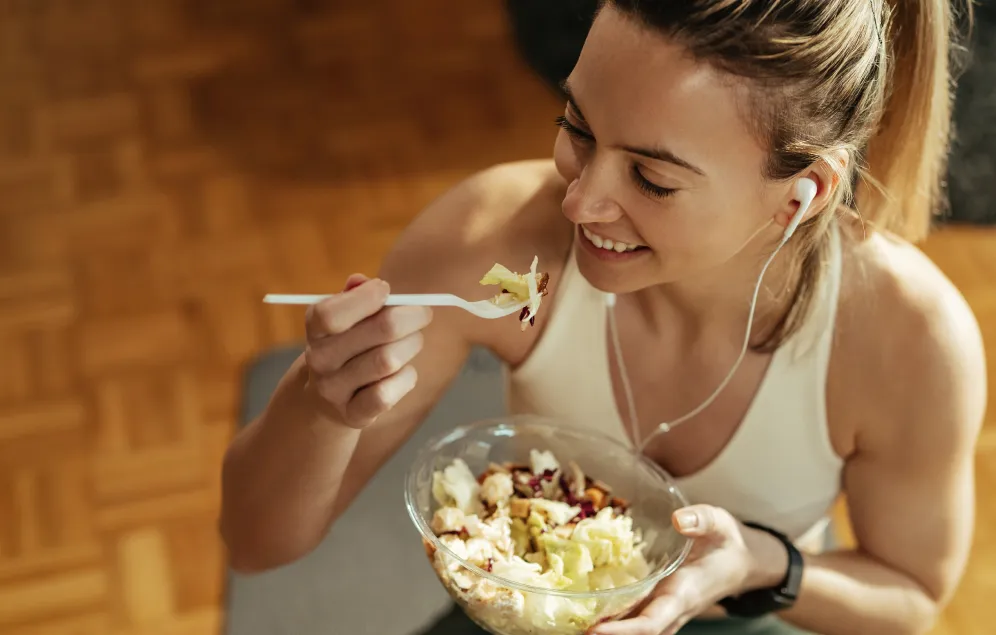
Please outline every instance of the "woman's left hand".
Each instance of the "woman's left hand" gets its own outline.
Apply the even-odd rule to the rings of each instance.
[[[601,624],[591,630],[592,635],[672,635],[689,621],[714,607],[720,599],[752,589],[774,586],[782,580],[787,569],[788,556],[784,546],[768,534],[744,526],[726,510],[706,505],[695,505],[678,510],[673,517],[674,526],[684,535],[695,539],[688,557],[679,569],[660,583],[638,613],[620,621]]]

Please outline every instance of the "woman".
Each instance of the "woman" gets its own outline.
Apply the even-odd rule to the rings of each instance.
[[[973,524],[973,449],[985,407],[985,369],[979,328],[960,294],[907,239],[920,239],[928,228],[947,151],[950,7],[938,0],[909,0],[889,6],[877,0],[703,0],[661,3],[615,0],[604,3],[565,87],[569,95],[552,159],[499,166],[472,177],[430,205],[403,234],[376,280],[353,274],[342,292],[308,310],[306,352],[285,375],[265,413],[234,440],[225,460],[222,529],[235,569],[257,572],[308,554],[383,462],[405,441],[454,378],[472,345],[488,346],[508,365],[511,410],[556,416],[637,442],[689,412],[698,412],[644,446],[696,503],[674,515],[679,530],[698,539],[692,556],[636,614],[595,631],[633,635],[675,632],[683,626],[748,632],[748,622],[710,621],[717,616],[770,616],[749,624],[750,632],[924,633],[955,590],[967,557]],[[478,279],[496,262],[524,271],[535,255],[551,277],[551,291],[533,327],[522,333],[512,318],[488,322],[459,311],[384,306],[387,291],[481,295]],[[858,549],[822,553],[814,547],[831,504],[841,490],[847,496]],[[767,269],[754,312],[749,301],[763,267],[793,219],[802,223]],[[753,315],[749,350],[729,383],[703,408],[698,408],[722,383],[740,352],[745,326]],[[816,183],[815,199],[801,210],[796,185],[804,178]],[[809,550],[799,562],[778,534]],[[613,345],[608,317],[618,320],[618,346]]]

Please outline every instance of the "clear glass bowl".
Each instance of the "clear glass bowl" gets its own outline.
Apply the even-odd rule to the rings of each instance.
[[[406,478],[405,495],[407,510],[422,538],[431,565],[448,593],[473,621],[494,635],[582,635],[595,624],[623,617],[648,596],[655,586],[679,567],[691,549],[691,540],[681,535],[671,524],[672,512],[688,504],[667,473],[649,459],[610,437],[576,429],[548,419],[530,416],[515,416],[464,425],[431,440],[421,449]],[[634,523],[643,533],[652,572],[644,579],[628,585],[599,591],[579,592],[536,587],[500,577],[461,558],[439,540],[429,526],[437,505],[431,493],[434,472],[448,466],[456,457],[464,460],[475,475],[484,472],[490,463],[511,462],[528,465],[530,449],[550,450],[562,464],[573,459],[588,476],[610,485],[613,495],[628,499]]]

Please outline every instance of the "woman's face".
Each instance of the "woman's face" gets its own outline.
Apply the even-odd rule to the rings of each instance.
[[[787,186],[766,183],[762,176],[765,152],[746,124],[744,90],[723,73],[687,57],[683,49],[608,6],[597,16],[579,60],[566,83],[570,96],[556,141],[554,155],[558,170],[569,184],[562,211],[577,227],[577,255],[580,271],[597,289],[622,293],[705,274],[729,262],[755,233],[782,210]]]

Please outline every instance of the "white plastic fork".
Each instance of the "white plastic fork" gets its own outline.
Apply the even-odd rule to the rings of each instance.
[[[486,319],[496,319],[508,316],[519,312],[528,305],[528,301],[508,305],[501,307],[488,300],[476,301],[469,301],[452,294],[391,294],[387,296],[386,306],[445,306],[461,308],[479,317]],[[328,295],[288,294],[266,294],[263,299],[264,303],[290,305],[311,305],[331,296]]]

